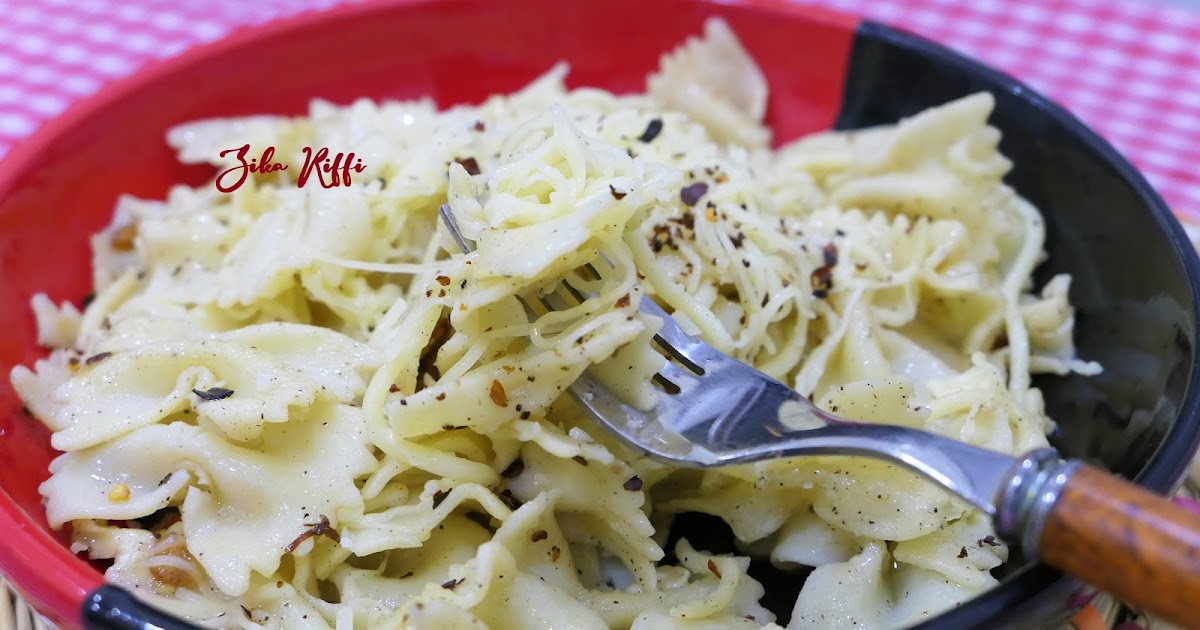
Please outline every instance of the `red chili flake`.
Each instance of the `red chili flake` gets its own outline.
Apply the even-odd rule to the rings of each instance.
[[[443,275],[439,275],[436,279],[439,284],[443,286],[448,286],[452,280],[448,277]]]
[[[436,401],[441,401],[445,399],[447,393],[443,392],[439,392],[435,397]]]
[[[215,387],[202,391],[195,389],[191,391],[203,401],[215,401],[230,397],[234,394],[234,391],[226,388]]]
[[[544,530],[538,530],[533,532],[531,537],[531,541],[536,543],[537,542],[544,540],[548,538],[548,533]]]
[[[688,206],[694,206],[706,193],[708,189],[708,185],[703,182],[697,182],[683,188],[680,195],[682,202]]]
[[[89,357],[84,361],[85,364],[90,366],[100,362],[110,357],[113,354],[110,352],[103,352],[96,354]]]
[[[968,556],[968,552],[965,546],[963,547],[962,547],[958,555],[957,554],[957,558],[961,559],[969,557]]]
[[[644,485],[639,475],[634,475],[623,484],[623,488],[628,491],[640,491]]]
[[[710,558],[707,563],[707,567],[710,572],[715,575],[719,579],[723,578],[714,560]]]
[[[396,393],[400,391],[400,389],[397,384],[391,384],[389,387],[389,393]]]
[[[291,553],[302,543],[309,538],[323,535],[331,539],[336,543],[340,543],[340,536],[337,531],[332,527],[326,515],[320,515],[318,523],[305,523],[304,526],[309,528],[301,534],[285,548],[284,553]]]
[[[284,584],[284,582],[282,581],[277,581],[276,586],[278,588],[283,588]]]
[[[626,191],[618,191],[614,186],[610,184],[610,192],[613,198],[617,200],[620,200],[627,196],[628,192]]]
[[[865,263],[856,263],[855,265],[855,269],[860,272],[866,269],[869,266]]]
[[[631,302],[631,296],[628,292],[620,298],[614,304],[615,308],[623,308],[628,306]]]
[[[582,455],[578,455],[571,458],[576,462],[584,466],[588,466],[588,461]]]
[[[481,170],[476,159],[473,156],[461,159],[454,160],[465,168],[469,175],[477,175],[481,173]]]
[[[812,295],[817,298],[822,299],[826,298],[833,286],[832,275],[832,268],[828,266],[823,266],[814,270],[810,276],[810,282],[812,289]]]
[[[501,407],[507,407],[508,404],[505,390],[502,384],[497,380],[493,380],[489,392],[489,396],[493,403]]]
[[[133,249],[135,239],[138,233],[138,224],[134,223],[130,223],[122,227],[115,231],[111,239],[111,245],[114,250],[120,252],[127,252]]]
[[[552,546],[550,552],[550,557],[552,562],[556,562],[560,557],[561,551],[558,546]]]
[[[838,249],[835,243],[831,242],[824,246],[823,251],[824,265],[830,267],[835,266],[838,262]]]
[[[435,509],[447,498],[450,492],[446,491],[439,490],[434,493],[432,500],[432,507]]]
[[[655,118],[650,120],[641,136],[639,136],[638,140],[644,143],[648,143],[654,140],[660,133],[663,127],[663,121],[659,118]]]

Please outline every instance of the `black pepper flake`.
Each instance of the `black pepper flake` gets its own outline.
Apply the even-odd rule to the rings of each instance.
[[[240,606],[240,607],[244,614],[247,619],[251,619],[252,618],[251,611],[247,608],[244,606]]]
[[[96,354],[89,357],[84,361],[85,364],[90,366],[100,362],[110,357],[113,354],[110,352],[103,352]]]
[[[485,131],[486,127],[484,121],[478,120],[473,124],[472,129],[477,132],[481,132]]]
[[[510,489],[506,489],[496,495],[510,510],[516,510],[523,504],[515,497]]]
[[[81,309],[86,310],[91,303],[95,300],[96,296],[96,292],[90,292],[83,297],[81,301]]]
[[[161,478],[157,485],[161,486],[168,482],[171,477],[174,473],[168,473],[163,477]]]
[[[432,498],[432,507],[435,509],[449,496],[449,491],[438,490],[434,494]]]
[[[698,182],[682,188],[680,196],[681,201],[688,206],[694,206],[707,193],[708,185],[703,182]]]
[[[235,391],[228,389],[219,387],[215,387],[202,391],[195,389],[191,391],[203,401],[214,401],[224,399],[233,395]]]
[[[977,541],[978,546],[981,547],[985,544],[989,546],[1000,546],[1001,543],[997,542],[993,535],[989,535]]]
[[[584,466],[588,466],[588,462],[587,459],[580,455],[575,455],[572,459],[579,464]]]
[[[638,140],[644,143],[648,143],[654,140],[660,133],[663,127],[663,121],[659,118],[655,118],[650,120],[645,130],[638,138]]]
[[[669,221],[681,225],[689,230],[694,230],[695,218],[694,212],[690,211],[686,211],[678,217],[673,217],[666,219]]]
[[[396,393],[400,391],[400,389],[397,384],[391,384],[389,387],[389,393]]]
[[[301,534],[294,540],[285,547],[284,553],[292,553],[301,543],[310,538],[323,535],[331,539],[336,543],[340,543],[340,536],[335,528],[332,527],[326,515],[320,515],[318,523],[305,523],[304,526],[309,528]]]
[[[401,575],[399,579],[405,579],[413,576],[414,575],[414,571],[409,570],[411,571],[406,572],[405,574]]]
[[[623,484],[623,488],[628,491],[636,492],[641,490],[643,486],[643,482],[639,475],[634,475]]]
[[[525,466],[522,459],[518,458],[513,461],[506,469],[500,473],[501,477],[508,479],[514,478],[520,475],[524,470]]]
[[[614,186],[610,184],[610,192],[613,198],[617,200],[620,200],[627,196],[628,192],[626,191],[618,191]]]
[[[957,558],[961,559],[969,557],[968,556],[968,552],[965,546],[963,547],[962,547],[958,555],[957,554]]]
[[[448,590],[453,590],[460,584],[465,580],[461,578],[459,579],[452,579],[445,582],[441,584],[441,587]]]
[[[743,245],[745,238],[744,232],[739,231],[737,235],[730,238],[732,245],[736,248],[740,249]]]
[[[823,250],[824,265],[831,267],[838,263],[838,250],[837,245],[831,242],[824,247]]]
[[[520,419],[525,420],[529,419],[531,416],[531,412],[527,411],[524,411],[520,413]]]
[[[747,259],[742,259],[742,263],[745,268],[749,268],[751,265],[750,261]]]
[[[841,229],[835,229],[835,232],[836,236],[843,237],[846,233]]]
[[[548,533],[544,530],[538,530],[533,532],[531,536],[531,542],[538,542],[544,540],[548,538]]]
[[[462,166],[467,171],[469,175],[478,175],[482,172],[475,157],[466,157],[468,158],[456,159],[455,161]]]

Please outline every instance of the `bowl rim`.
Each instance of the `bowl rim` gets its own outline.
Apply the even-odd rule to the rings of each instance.
[[[934,59],[999,87],[1059,125],[1117,173],[1118,177],[1129,185],[1172,246],[1191,294],[1191,358],[1186,386],[1173,424],[1132,482],[1164,495],[1170,494],[1183,479],[1200,446],[1200,256],[1179,219],[1139,170],[1107,140],[1064,107],[1010,74],[925,37],[870,19],[863,19],[855,38],[871,38]],[[1014,577],[910,629],[915,630],[952,630],[989,627],[980,624],[1012,610],[1016,606],[1036,599],[1075,593],[1071,601],[1081,607],[1095,590],[1076,579],[1036,561]]]
[[[130,74],[105,83],[98,91],[71,104],[64,112],[42,123],[30,136],[18,141],[0,161],[0,197],[6,197],[19,180],[37,166],[38,159],[54,141],[108,108],[116,107],[129,95],[149,88],[183,67],[194,66],[265,39],[306,29],[331,20],[357,20],[371,14],[440,3],[446,0],[391,0],[352,2],[314,9],[260,23],[238,26],[213,41],[194,44],[179,54],[167,58],[150,60]],[[902,42],[1002,85],[1066,128],[1100,156],[1131,186],[1149,209],[1160,230],[1167,235],[1186,272],[1194,313],[1200,313],[1200,259],[1178,219],[1139,171],[1104,138],[1058,104],[1008,74],[926,38],[883,24],[831,9],[782,0],[690,0],[711,6],[732,5],[785,14],[790,18],[830,24],[850,30],[856,41],[865,31]],[[103,576],[36,524],[0,487],[0,524],[12,530],[0,538],[0,568],[9,578],[8,583],[52,621],[74,628],[79,622],[78,612],[89,591],[102,583]],[[1193,321],[1192,337],[1193,349],[1189,375],[1177,419],[1134,481],[1160,493],[1168,493],[1181,480],[1200,443],[1200,351],[1195,346],[1200,337],[1200,323]],[[921,628],[962,628],[977,622],[978,612],[988,608],[999,611],[1050,590],[1067,588],[1080,583],[1038,563],[1032,569],[917,626]]]
[[[262,22],[237,26],[212,41],[196,43],[176,55],[150,60],[129,74],[106,82],[97,91],[74,102],[64,111],[40,124],[30,135],[16,142],[8,153],[0,158],[0,198],[7,197],[18,182],[30,172],[38,168],[39,159],[56,140],[108,108],[116,107],[131,94],[148,89],[183,68],[206,64],[211,59],[277,36],[306,30],[330,21],[357,21],[377,12],[387,12],[443,3],[448,0],[350,0],[340,4],[316,8]],[[4,490],[0,487],[0,529],[9,535],[0,536],[0,574],[7,576],[7,583],[45,617],[64,627],[78,627],[81,622],[80,612],[89,592],[104,583],[102,575],[39,526]],[[687,0],[712,6],[738,6],[787,15],[792,18],[844,29],[852,36],[863,18],[825,7],[807,6],[785,0]]]

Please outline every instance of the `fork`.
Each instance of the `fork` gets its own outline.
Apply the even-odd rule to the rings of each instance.
[[[1129,602],[1187,628],[1200,628],[1195,602],[1200,601],[1200,517],[1151,492],[1077,460],[1063,461],[1053,448],[1041,448],[1016,458],[909,427],[860,423],[825,412],[795,390],[689,334],[649,296],[643,294],[638,310],[663,322],[653,340],[669,359],[654,378],[658,393],[655,408],[646,412],[628,405],[585,370],[568,391],[599,424],[645,455],[677,466],[707,468],[807,455],[854,455],[886,460],[926,477],[991,516],[998,534],[1025,554],[1089,582]],[[472,251],[447,204],[440,207],[441,222],[464,254]],[[578,301],[586,298],[564,281],[560,288]],[[521,301],[532,318],[537,314],[526,300]],[[541,306],[552,309],[552,301],[542,298]]]

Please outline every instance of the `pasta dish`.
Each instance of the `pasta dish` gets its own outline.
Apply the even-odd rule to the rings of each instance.
[[[1075,357],[1067,275],[1035,289],[1031,274],[1044,252],[1040,212],[1001,181],[1011,164],[996,149],[1001,134],[987,124],[993,98],[980,93],[871,130],[818,133],[775,148],[765,125],[767,82],[725,23],[713,19],[698,36],[666,55],[639,95],[565,86],[562,64],[515,93],[441,110],[430,101],[313,103],[306,116],[205,120],[178,126],[167,137],[182,162],[237,168],[236,146],[297,166],[313,146],[356,152],[348,186],[298,182],[299,167],[251,171],[235,190],[177,185],[164,200],[120,199],[111,225],[93,237],[95,295],[83,309],[38,295],[32,304],[49,357],[12,372],[12,384],[61,452],[41,489],[51,526],[73,528],[73,551],[111,562],[105,577],[160,607],[211,628],[656,628],[895,628],[926,619],[993,586],[1008,553],[986,516],[932,484],[885,462],[849,457],[806,457],[709,470],[676,468],[638,455],[592,422],[564,391],[587,369],[633,405],[653,405],[653,377],[665,360],[649,344],[657,323],[637,310],[640,300],[656,300],[687,330],[847,418],[917,427],[1009,454],[1045,446],[1051,426],[1031,374],[1100,371]],[[757,565],[794,572],[803,587],[782,613],[765,608]],[[694,512],[721,519],[733,551],[707,548],[677,523]],[[590,298],[533,317],[520,305],[565,281]],[[476,249],[462,254],[436,219],[445,202]]]

